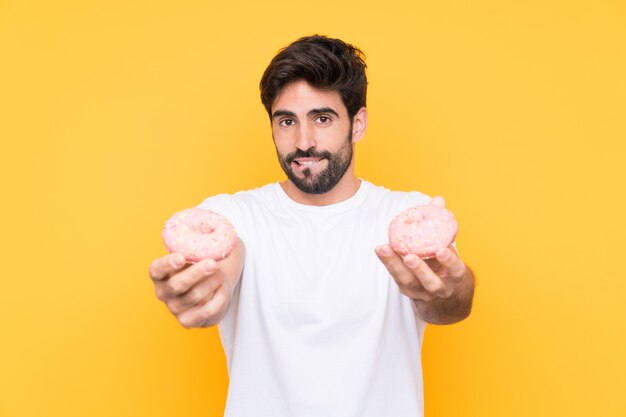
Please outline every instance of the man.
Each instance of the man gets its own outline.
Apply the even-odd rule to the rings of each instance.
[[[210,197],[200,205],[226,216],[237,229],[240,239],[231,255],[221,262],[207,260],[188,266],[181,254],[174,253],[155,260],[149,268],[158,296],[185,327],[204,327],[218,324],[228,364],[230,382],[225,415],[235,417],[330,416],[345,417],[411,417],[423,415],[423,395],[420,351],[426,323],[452,323],[463,319],[470,314],[474,284],[473,275],[451,247],[438,251],[436,259],[425,261],[413,255],[400,256],[386,243],[388,222],[400,211],[419,204],[443,204],[442,197],[431,199],[419,192],[393,192],[355,177],[353,152],[354,144],[362,139],[367,128],[365,63],[361,51],[339,40],[314,36],[302,38],[285,48],[272,60],[261,80],[261,99],[269,114],[276,151],[287,180],[246,192]]]

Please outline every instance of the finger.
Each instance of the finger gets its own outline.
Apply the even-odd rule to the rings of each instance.
[[[429,204],[434,206],[441,207],[445,207],[445,200],[443,197],[439,196],[435,196],[430,200]]]
[[[228,301],[228,295],[224,286],[221,286],[214,294],[210,300],[203,304],[187,310],[177,316],[178,319],[181,324],[186,327],[207,327],[215,324],[219,321],[221,314],[224,310]]]
[[[218,278],[214,275],[202,280],[191,288],[185,293],[168,301],[167,306],[174,314],[178,314],[194,306],[206,303],[214,294],[220,283]]]
[[[216,272],[218,268],[216,260],[210,259],[205,259],[176,274],[170,277],[166,283],[166,289],[169,294],[174,295],[179,295],[185,293],[193,286],[205,278]]]
[[[456,252],[449,248],[442,248],[437,252],[436,257],[439,262],[446,267],[447,270],[450,275],[455,278],[462,278],[465,273],[466,267],[464,263],[456,254]]]
[[[149,269],[149,273],[152,279],[155,281],[163,280],[184,266],[186,261],[183,255],[175,252],[156,259],[151,264]]]
[[[411,272],[420,282],[426,291],[439,297],[445,297],[449,296],[448,291],[444,283],[440,277],[436,275],[434,271],[428,266],[424,260],[413,254],[409,254],[403,258],[403,262]]]
[[[409,269],[404,264],[401,257],[393,250],[389,244],[385,244],[375,248],[375,252],[381,261],[398,284],[404,286],[410,285],[414,279],[413,275]]]

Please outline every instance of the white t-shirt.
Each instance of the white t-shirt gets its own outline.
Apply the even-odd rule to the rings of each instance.
[[[427,203],[431,198],[418,192],[394,192],[362,180],[360,187],[354,196],[340,203],[320,207],[300,204],[289,198],[278,183],[231,195],[223,194],[208,198],[199,206],[221,213],[231,221],[245,245],[246,253],[243,274],[228,311],[218,326],[227,361],[230,380],[225,417],[414,417],[423,415],[423,394],[421,360],[421,347],[426,323],[415,317],[410,299],[400,293],[397,285],[375,253],[374,248],[388,241],[387,230],[392,217],[408,207]]]

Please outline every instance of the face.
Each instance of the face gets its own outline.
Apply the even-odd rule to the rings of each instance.
[[[303,192],[311,194],[322,194],[331,190],[341,179],[351,165],[353,153],[352,124],[339,93],[335,91],[319,90],[313,88],[303,81],[298,81],[286,86],[276,100],[272,107],[272,131],[280,164],[290,181]]]

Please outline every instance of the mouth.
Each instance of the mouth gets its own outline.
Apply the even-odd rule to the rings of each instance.
[[[312,166],[321,161],[324,158],[298,158],[293,160],[293,162],[300,166]]]
[[[307,158],[297,158],[292,161],[293,170],[299,173],[303,173],[306,169],[310,172],[316,172],[321,169],[322,162],[326,158]]]

